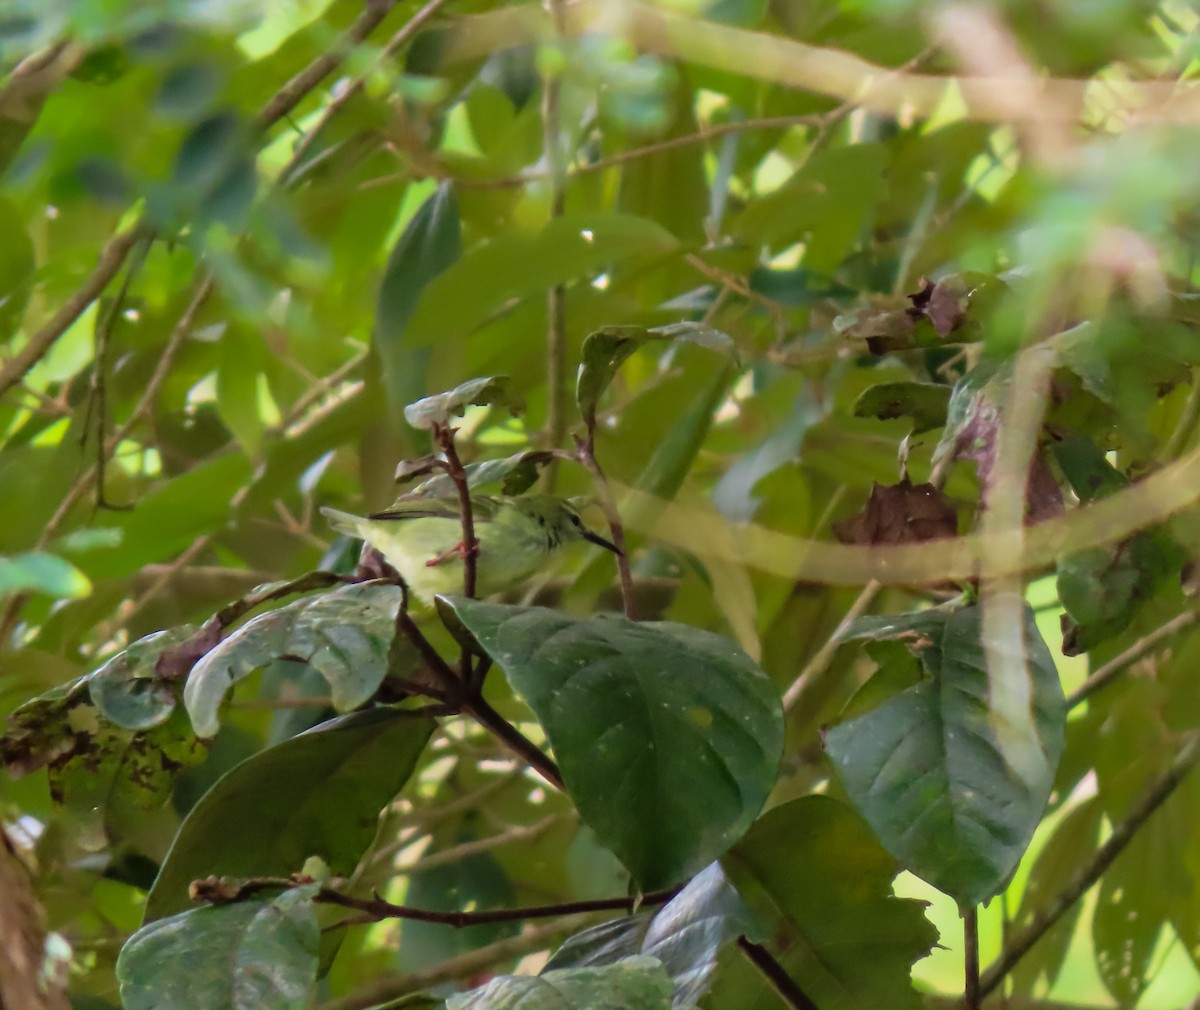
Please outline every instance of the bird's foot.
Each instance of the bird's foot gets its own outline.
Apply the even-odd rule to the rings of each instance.
[[[468,554],[468,549],[464,542],[460,542],[449,550],[445,551],[426,561],[426,567],[433,567],[452,557],[456,556],[465,559]],[[478,557],[479,549],[477,541],[473,546],[471,553]]]

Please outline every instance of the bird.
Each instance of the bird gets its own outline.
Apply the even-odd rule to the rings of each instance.
[[[427,604],[437,595],[463,593],[465,548],[459,498],[415,496],[400,499],[388,509],[361,517],[329,507],[320,508],[336,531],[364,540],[378,550],[400,575],[411,594]],[[484,598],[517,586],[538,572],[557,548],[583,539],[620,555],[617,545],[587,528],[575,506],[559,496],[533,494],[520,496],[472,495],[471,500],[475,537],[479,544],[476,563],[476,595]]]

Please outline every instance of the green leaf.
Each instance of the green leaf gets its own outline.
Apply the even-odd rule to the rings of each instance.
[[[750,201],[732,226],[734,236],[752,246],[766,245],[776,250],[798,242],[806,242],[803,264],[809,270],[833,274],[859,237],[868,213],[884,191],[884,174],[889,158],[887,150],[880,144],[860,143],[851,146],[826,148],[815,153],[790,181],[774,193]]]
[[[935,928],[923,917],[923,902],[894,897],[890,885],[899,868],[858,816],[838,801],[825,796],[810,796],[775,807],[721,860],[732,882],[770,935],[767,945],[787,973],[821,1010],[872,1010],[879,1007],[918,1010],[924,1005],[908,977],[913,962],[927,955],[938,938]]]
[[[342,712],[359,706],[374,694],[387,670],[389,648],[394,632],[395,614],[402,594],[398,586],[364,583],[344,587],[301,600],[255,617],[202,657],[191,670],[183,691],[184,703],[199,737],[213,737],[219,729],[219,708],[232,686],[273,660],[284,656],[303,661],[319,671],[329,684],[334,707]]]
[[[147,898],[145,919],[148,923],[187,907],[189,882],[210,875],[239,877],[282,876],[298,871],[311,855],[322,857],[335,875],[349,875],[375,835],[379,811],[396,795],[408,779],[432,731],[432,720],[382,707],[334,719],[253,756],[228,771],[193,807],[179,830]]]
[[[1142,530],[1120,543],[1098,546],[1061,557],[1057,564],[1057,592],[1067,616],[1063,620],[1063,653],[1069,656],[1083,653],[1124,631],[1158,586],[1182,564],[1182,551],[1160,530]],[[1081,503],[1107,496],[1129,484],[1125,476],[1108,463],[1104,453],[1090,438],[1074,433],[1068,433],[1052,443],[1054,455]]]
[[[1081,863],[1095,850],[1103,816],[1103,806],[1095,796],[1066,814],[1037,857],[1023,890],[1015,919],[1016,928],[1025,928],[1041,910],[1061,892],[1064,881],[1070,879]],[[1017,991],[1032,993],[1038,986],[1053,987],[1063,969],[1077,922],[1083,911],[1083,902],[1075,902],[1015,967],[1012,975]]]
[[[728,639],[689,626],[665,622],[638,623],[617,617],[582,619],[547,608],[506,606],[453,597],[442,599],[490,657],[503,667],[511,683],[537,715],[556,754],[569,792],[598,839],[618,856],[644,890],[670,885],[705,866],[741,836],[760,809],[776,778],[783,742],[783,718],[778,693],[761,669]]]
[[[79,598],[89,595],[92,589],[91,583],[85,575],[69,562],[62,558],[45,552],[36,551],[10,556],[0,556],[0,598],[8,593],[27,592],[37,592],[56,598]]]
[[[513,390],[510,378],[502,374],[470,380],[446,392],[426,397],[404,407],[404,416],[407,422],[414,427],[424,429],[448,425],[453,417],[460,416],[469,405],[498,405],[506,408],[516,416],[523,411],[523,404],[518,394]]]
[[[191,910],[143,927],[128,940],[118,958],[116,969],[124,1010],[303,1010],[308,1006],[317,978],[320,931],[312,900],[319,887],[314,884],[288,890],[270,902],[248,901]]]
[[[501,493],[507,495],[519,495],[535,484],[543,467],[547,465],[553,457],[550,452],[543,450],[528,450],[511,456],[469,464],[465,468],[469,488],[476,489],[499,483]],[[439,473],[411,490],[410,496],[446,497],[454,495],[456,490],[455,482],[446,473]]]
[[[614,964],[630,956],[643,954],[661,962],[674,982],[672,1006],[677,1010],[695,1006],[710,986],[720,948],[741,934],[756,935],[757,929],[737,892],[728,882],[719,863],[714,863],[695,876],[680,893],[655,913],[640,913],[590,928],[568,939],[555,953],[542,971]]]
[[[988,670],[978,605],[957,609],[920,655],[929,677],[861,716],[826,732],[825,746],[852,800],[887,848],[904,866],[967,906],[987,900],[1002,888],[1023,853],[1044,810],[1063,743],[1065,704],[1054,662],[1037,629],[1032,612],[1024,603],[1024,661],[1037,737],[1036,753],[1023,754],[1024,769],[1010,767],[989,704]]]
[[[410,323],[413,342],[430,343],[455,339],[468,333],[511,301],[542,293],[549,287],[610,266],[613,262],[634,258],[659,257],[677,248],[677,240],[656,223],[632,215],[593,213],[564,215],[549,222],[536,234],[511,230],[473,249],[426,287]]]
[[[600,1010],[605,1007],[620,1010],[670,1010],[671,981],[662,965],[653,958],[636,955],[604,968],[577,968],[554,971],[538,976],[499,976],[483,987],[464,994],[451,996],[446,1002],[447,1010],[540,1010]]]
[[[854,416],[887,419],[909,416],[913,421],[912,433],[917,434],[941,427],[946,423],[946,415],[951,393],[950,387],[943,384],[911,382],[894,382],[875,385],[863,391],[853,405]]]
[[[6,341],[19,329],[31,291],[36,262],[33,246],[25,228],[25,222],[18,209],[11,200],[0,198],[0,233],[6,237],[0,248],[0,341]],[[3,129],[3,118],[0,118],[0,134]],[[4,145],[0,138],[0,149]]]
[[[694,343],[736,359],[736,349],[731,338],[725,333],[700,324],[683,322],[650,329],[638,326],[611,326],[591,333],[584,342],[576,389],[576,400],[582,416],[586,419],[594,416],[599,399],[610,384],[623,362],[643,344],[656,340],[676,340]]]
[[[176,692],[173,682],[159,674],[158,661],[165,651],[192,639],[198,630],[189,624],[143,637],[112,658],[86,679],[92,702],[108,721],[129,730],[144,730],[166,721],[176,706]]]
[[[383,385],[394,414],[398,417],[409,397],[410,381],[407,376],[413,342],[408,325],[426,287],[460,258],[461,250],[461,226],[457,201],[451,184],[444,181],[418,209],[391,251],[380,286],[372,335],[372,342],[382,367]]]

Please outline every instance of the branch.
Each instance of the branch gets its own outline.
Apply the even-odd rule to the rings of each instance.
[[[536,840],[556,826],[567,821],[567,815],[560,813],[548,815],[533,824],[512,826],[496,834],[457,844],[422,857],[409,864],[395,867],[396,875],[412,875],[422,873],[442,866],[460,862],[475,855],[517,842]]]
[[[785,713],[807,701],[824,686],[830,664],[851,624],[867,610],[882,587],[878,581],[871,581],[863,588],[827,641],[809,661],[783,695],[783,704]]]
[[[812,1000],[786,972],[779,963],[767,949],[749,940],[744,936],[740,936],[737,941],[740,950],[747,959],[767,980],[787,1005],[795,1010],[820,1010]]]
[[[277,91],[256,117],[255,122],[262,130],[269,127],[290,113],[320,82],[337,68],[350,48],[362,42],[382,21],[398,0],[367,0],[365,10],[331,51],[321,54]]]
[[[617,561],[623,608],[626,617],[631,620],[637,620],[634,588],[627,551],[624,526],[608,481],[594,454],[595,417],[585,418],[588,433],[584,439],[576,438],[577,458],[591,474],[596,486],[598,503],[605,515],[613,543],[618,548]]]
[[[473,511],[467,474],[459,457],[454,442],[454,429],[446,425],[435,424],[433,430],[434,436],[446,458],[446,472],[455,485],[459,503],[463,535],[462,544],[464,567],[464,595],[470,598],[476,597],[477,569],[477,558],[479,550],[479,542],[475,533]]]
[[[543,441],[547,448],[554,449],[560,445],[566,429],[567,358],[566,349],[566,284],[551,285],[547,292],[547,414]],[[565,207],[564,167],[560,131],[560,107],[561,73],[557,68],[544,72],[541,109],[543,132],[543,149],[551,188],[550,221],[562,217]],[[562,0],[542,0],[552,20],[556,37],[561,40],[564,17]],[[558,467],[556,462],[552,461],[545,474],[545,488],[548,493],[553,493]]]
[[[463,711],[471,716],[542,775],[547,781],[558,789],[565,791],[565,785],[556,763],[481,697],[476,697],[463,704]]]
[[[528,928],[516,936],[499,941],[411,973],[387,976],[376,979],[347,995],[320,1004],[316,1010],[360,1010],[449,982],[473,977],[502,963],[545,949],[571,934],[596,922],[595,913],[587,913],[555,920]]]
[[[964,1002],[965,1010],[980,1010],[982,995],[980,991],[980,976],[978,911],[977,907],[961,909],[963,924],[964,960]]]
[[[395,919],[436,923],[458,929],[478,925],[525,921],[535,919],[602,911],[622,911],[631,914],[640,906],[666,903],[680,891],[679,887],[643,895],[640,901],[630,896],[559,903],[519,908],[482,911],[437,911],[394,904],[380,898],[358,899],[329,888],[322,888],[314,899],[316,903],[336,905],[362,912],[363,918],[346,924],[357,924]]]
[[[1136,641],[1125,650],[1094,671],[1067,699],[1068,709],[1072,709],[1087,700],[1090,696],[1113,680],[1123,670],[1149,652],[1161,642],[1195,623],[1200,615],[1200,611],[1190,610],[1181,613]]]
[[[1172,763],[1125,819],[1115,826],[1107,842],[1096,851],[1088,864],[1080,868],[1072,879],[1055,898],[1037,912],[1027,926],[1015,932],[998,960],[984,972],[980,981],[980,995],[985,997],[997,988],[1008,974],[1032,947],[1079,898],[1097,882],[1132,839],[1135,833],[1164,802],[1200,760],[1200,734],[1189,738]]]
[[[51,318],[40,330],[30,336],[25,344],[0,367],[0,396],[21,382],[23,378],[59,338],[99,296],[117,274],[135,245],[151,233],[143,223],[139,223],[113,236],[100,252],[96,268],[84,283]]]
[[[279,182],[284,185],[291,179],[317,138],[330,122],[363,87],[370,72],[355,78],[331,100],[318,121],[303,137],[296,146],[291,157],[279,176]],[[430,0],[389,39],[376,61],[376,65],[392,55],[403,46],[448,0]]]
[[[652,892],[639,896],[625,896],[483,911],[448,911],[424,909],[391,903],[377,896],[369,899],[356,898],[324,885],[313,898],[314,903],[336,905],[361,912],[365,917],[361,922],[397,919],[435,923],[459,929],[476,925],[515,922],[590,912],[619,910],[632,914],[640,906],[664,904],[680,892],[681,886]],[[218,877],[210,877],[193,881],[188,889],[191,900],[214,904],[226,904],[240,901],[264,890],[287,889],[312,882],[311,878],[295,874],[291,877],[256,877],[240,880]]]

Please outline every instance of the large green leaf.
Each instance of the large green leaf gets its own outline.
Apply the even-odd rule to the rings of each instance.
[[[165,652],[193,639],[198,629],[191,625],[185,625],[166,631],[153,633],[133,643],[86,678],[91,699],[105,719],[127,729],[143,730],[166,721],[175,708],[177,687],[170,677],[159,671],[159,664]]]
[[[305,1010],[317,977],[320,933],[312,899],[318,885],[308,885],[287,891],[270,902],[248,901],[190,910],[143,927],[131,937],[122,950],[116,965],[124,1010]]]
[[[662,255],[676,248],[676,240],[658,224],[627,214],[571,214],[550,221],[537,234],[511,231],[473,249],[426,287],[410,323],[411,340],[424,343],[445,340],[465,335],[513,299],[524,298],[593,271],[600,271],[616,260]]]
[[[747,830],[775,781],[783,743],[783,718],[778,693],[766,675],[733,642],[709,632],[672,622],[640,623],[617,617],[580,618],[547,608],[506,606],[454,597],[445,601],[537,715],[554,749],[567,786],[585,821],[632,873],[639,886],[649,889],[673,884],[712,861]]]
[[[858,816],[838,801],[822,796],[809,796],[771,809],[722,860],[729,877],[770,936],[767,946],[789,975],[821,1010],[872,1010],[879,1007],[918,1010],[924,1005],[908,978],[912,963],[930,953],[938,933],[922,914],[923,903],[893,896],[890,885],[899,868]]]
[[[1045,808],[1062,748],[1065,704],[1054,662],[1037,629],[1033,614],[1024,603],[1022,654],[1036,736],[1036,753],[1023,754],[1021,770],[1009,765],[990,704],[986,645],[1005,655],[1013,655],[1013,643],[982,641],[981,607],[974,605],[939,613],[945,620],[940,632],[928,623],[931,612],[922,613],[920,655],[929,677],[858,717],[828,730],[825,746],[853,801],[890,852],[906,867],[968,906],[988,899],[1002,888],[1021,857]]]
[[[635,956],[603,968],[573,968],[554,971],[538,976],[499,976],[480,989],[450,997],[445,1004],[448,1010],[596,1010],[670,1010],[671,981],[661,963],[650,957]]]
[[[145,917],[147,923],[187,907],[189,882],[209,875],[248,876],[283,876],[300,870],[308,856],[321,856],[335,874],[348,875],[375,835],[379,812],[405,784],[432,731],[432,720],[384,707],[337,718],[248,758],[223,776],[191,810],[177,834],[147,899]]]
[[[394,633],[395,614],[402,594],[397,586],[365,583],[343,587],[272,610],[251,620],[202,657],[191,670],[184,688],[184,702],[199,737],[213,737],[219,729],[219,707],[232,686],[273,660],[284,656],[304,661],[321,673],[329,683],[334,707],[342,712],[359,706],[374,694],[387,671],[389,647]]]
[[[380,287],[372,336],[373,344],[382,367],[383,383],[392,412],[397,418],[410,398],[411,383],[407,375],[412,343],[408,325],[425,288],[459,259],[461,249],[459,209],[453,188],[444,182],[417,210],[390,254]]]

